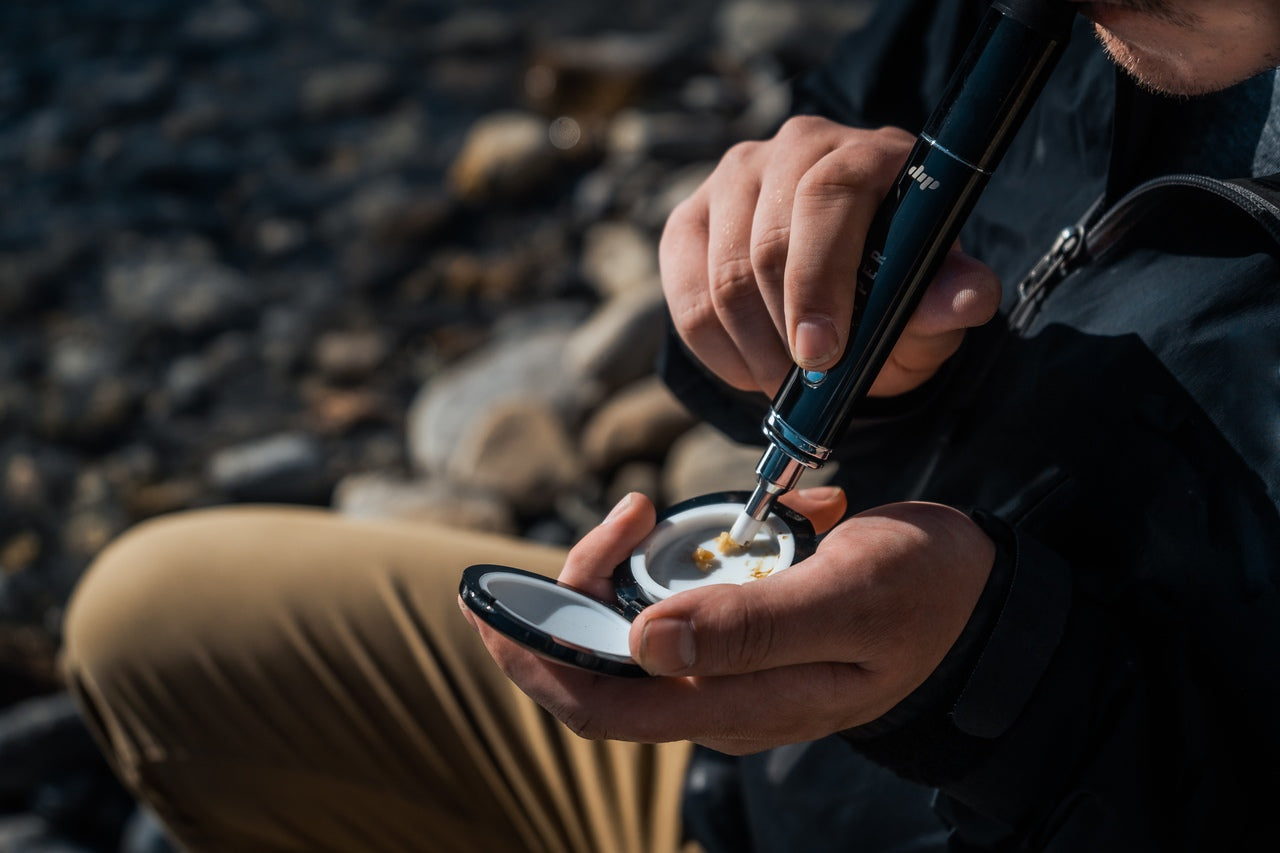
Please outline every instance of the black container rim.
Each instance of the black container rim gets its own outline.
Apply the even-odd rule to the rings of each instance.
[[[541,592],[566,603],[587,607],[607,619],[616,616],[616,629],[622,631],[624,641],[630,627],[630,620],[625,612],[545,576],[517,568],[492,564],[477,564],[464,570],[458,591],[463,603],[486,624],[544,657],[598,673],[622,677],[647,677],[647,673],[629,657],[621,659],[555,635],[532,624],[488,592],[486,581],[494,577],[513,578],[535,586]]]

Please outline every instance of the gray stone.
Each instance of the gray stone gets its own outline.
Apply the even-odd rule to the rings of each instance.
[[[512,514],[506,503],[492,494],[463,484],[450,483],[439,479],[409,479],[377,473],[363,473],[346,476],[334,489],[334,507],[341,513],[352,518],[386,519],[432,523],[465,529],[512,535],[518,530]]]
[[[413,104],[399,108],[396,112],[374,122],[358,143],[356,148],[360,161],[361,172],[369,174],[385,174],[398,170],[405,170],[422,161],[434,162],[435,146],[429,135],[428,117],[419,105]]]
[[[566,337],[573,323],[542,320],[540,328],[507,338],[495,334],[495,344],[451,365],[424,384],[410,406],[406,425],[409,454],[417,470],[430,474],[447,471],[459,443],[493,407],[512,401],[536,400],[549,405],[563,423],[574,423],[602,397],[600,387],[566,371],[565,362]]]
[[[95,323],[87,323],[59,328],[51,333],[47,378],[60,385],[86,386],[117,373],[121,366],[120,341],[114,340],[110,332]]]
[[[576,488],[583,479],[582,466],[564,425],[552,409],[537,399],[507,401],[495,405],[474,421],[449,458],[446,473],[451,480],[495,493],[503,497],[517,512],[527,515],[551,514],[559,497]]]
[[[309,502],[315,499],[323,479],[324,460],[322,447],[317,439],[305,433],[287,432],[248,441],[216,451],[209,459],[207,474],[213,486],[219,490],[241,500],[277,500]]]
[[[123,64],[106,63],[96,70],[79,95],[91,101],[94,107],[114,119],[152,114],[164,107],[173,93],[175,81],[175,69],[171,62],[163,58],[154,58],[140,65],[132,66]]]
[[[62,527],[60,544],[64,552],[81,561],[86,561],[96,556],[113,539],[124,530],[127,525],[122,513],[118,507],[97,506],[77,511],[69,515]]]
[[[323,119],[368,112],[384,103],[395,91],[395,76],[388,67],[380,63],[364,61],[347,63],[323,68],[311,72],[303,83],[301,98],[302,113],[308,118]]]
[[[105,273],[105,286],[113,315],[125,323],[149,329],[161,329],[186,333],[201,333],[229,324],[241,317],[254,303],[253,289],[243,274],[210,258],[198,257],[203,253],[173,252],[163,246],[111,262]]]
[[[862,25],[868,18],[874,4],[865,0],[837,4],[771,0],[732,0],[719,7],[716,20],[717,46],[720,54],[731,61],[744,64],[761,57],[784,59],[792,66],[806,66],[820,62],[842,35]]]
[[[662,472],[659,466],[651,462],[633,461],[624,464],[615,471],[605,488],[604,497],[604,505],[610,507],[616,505],[625,495],[634,492],[646,495],[658,506],[663,506],[665,502],[662,492]]]
[[[163,824],[148,808],[138,807],[128,820],[121,837],[119,853],[178,853],[178,847],[171,841]]]
[[[745,71],[744,76],[748,106],[733,118],[731,134],[739,138],[763,138],[773,136],[792,112],[793,98],[792,84],[782,67],[772,61],[758,61]]]
[[[665,223],[676,206],[691,196],[712,173],[716,165],[715,161],[706,161],[677,169],[666,174],[644,198],[638,200],[634,210],[635,220],[654,228],[661,228]]]
[[[665,302],[659,290],[647,288],[618,295],[608,301],[584,324],[573,332],[565,345],[564,366],[569,373],[612,391],[652,371],[664,333]]]
[[[458,7],[456,11],[439,24],[433,27],[428,38],[428,48],[442,54],[487,54],[512,50],[518,47],[524,36],[519,24],[514,16],[493,9],[474,9]]]
[[[525,85],[526,95],[533,104],[548,114],[572,114],[582,116],[605,116],[636,103],[659,73],[667,72],[682,59],[688,45],[685,35],[674,26],[647,33],[639,33],[618,31],[546,40],[536,46]]]
[[[205,50],[228,49],[254,41],[266,33],[267,25],[263,16],[239,2],[213,2],[197,6],[184,21],[181,32],[188,46]]]
[[[215,397],[220,383],[229,377],[255,368],[253,342],[245,333],[233,331],[221,334],[200,350],[175,358],[164,372],[163,381],[149,394],[148,408],[151,415],[164,417],[197,410]]]
[[[602,222],[589,228],[583,235],[583,247],[580,262],[582,276],[603,296],[611,297],[637,289],[660,290],[657,244],[645,231],[631,223],[621,222]]]
[[[0,253],[0,317],[15,317],[36,306],[62,283],[74,274],[76,265],[85,259],[88,247],[87,242],[77,235],[62,233],[53,236],[40,246],[23,251]]]
[[[259,252],[267,258],[281,258],[294,253],[306,245],[309,238],[309,230],[305,223],[293,219],[271,217],[257,224],[253,231],[254,241]]]
[[[663,471],[663,490],[665,498],[672,503],[707,493],[725,490],[751,490],[755,483],[754,470],[763,448],[731,442],[718,431],[707,425],[700,425],[687,432],[673,444]]]
[[[695,425],[696,420],[656,376],[638,381],[610,399],[588,420],[582,431],[580,443],[584,460],[594,471],[610,470],[626,462],[639,459],[662,460],[677,438]]]
[[[428,190],[413,186],[406,179],[396,177],[372,181],[363,186],[342,203],[327,211],[321,220],[321,230],[330,239],[349,237],[376,243],[380,247],[417,247],[430,238],[445,224],[451,212],[449,201],[437,190]]]
[[[0,714],[0,796],[10,798],[25,791],[35,782],[47,780],[77,765],[87,757],[93,757],[96,749],[71,696],[64,692],[29,699],[4,709]]]
[[[322,334],[313,347],[313,362],[323,377],[340,382],[353,382],[368,377],[379,367],[390,352],[391,345],[385,333],[377,329],[344,331],[336,330]]]
[[[605,146],[606,153],[625,162],[634,162],[650,159],[660,159],[683,163],[718,157],[729,144],[729,128],[725,121],[717,115],[670,111],[661,113],[628,108],[615,116],[610,124]]]
[[[524,198],[545,187],[558,170],[563,158],[549,138],[550,125],[546,119],[532,113],[513,111],[505,111],[488,115],[477,121],[469,130],[460,152],[450,168],[448,176],[450,187],[459,198],[471,202]]]
[[[94,447],[104,446],[118,437],[132,421],[139,408],[140,390],[128,376],[108,375],[73,384],[45,386],[40,396],[37,422],[40,433],[49,439]]]

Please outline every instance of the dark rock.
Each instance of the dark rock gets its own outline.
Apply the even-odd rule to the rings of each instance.
[[[305,117],[313,119],[326,119],[368,112],[382,105],[396,92],[396,79],[391,69],[377,62],[353,62],[314,70],[304,81],[301,96],[301,111]]]
[[[37,425],[41,435],[48,439],[85,447],[108,447],[130,424],[139,407],[141,397],[138,388],[127,377],[103,376],[90,382],[46,386],[40,395]]]
[[[615,390],[653,371],[664,332],[665,303],[660,290],[653,285],[620,294],[607,301],[567,339],[563,359],[565,372],[584,382],[597,385],[608,391]]]
[[[0,711],[0,798],[7,799],[60,776],[85,762],[96,763],[97,749],[80,716],[74,701],[68,693],[56,693],[27,700]]]
[[[186,17],[181,29],[181,35],[187,48],[202,53],[227,50],[244,46],[257,40],[267,34],[269,27],[263,15],[239,2],[220,0],[198,6]]]
[[[306,433],[289,432],[252,440],[217,451],[210,458],[207,471],[211,484],[220,491],[240,500],[278,501],[304,503],[327,502],[330,485],[324,472],[323,451],[318,440]]]
[[[122,836],[118,853],[178,853],[178,848],[170,839],[165,828],[151,810],[146,808],[137,808],[127,821]]]
[[[113,315],[127,324],[149,330],[162,330],[190,333],[207,332],[238,321],[254,303],[253,288],[243,274],[215,260],[205,250],[173,250],[157,246],[113,261],[105,271],[105,287]]]
[[[391,349],[391,342],[385,332],[375,329],[348,331],[332,331],[324,334],[316,342],[313,352],[313,360],[320,373],[327,378],[339,382],[352,382],[367,378],[383,363]]]
[[[501,496],[518,512],[529,515],[548,511],[559,497],[577,487],[585,474],[571,438],[562,421],[550,407],[535,399],[503,401],[491,407],[471,423],[466,434],[461,437],[447,461],[445,473],[452,481],[473,485]]]
[[[16,252],[0,253],[0,318],[21,316],[27,309],[37,307],[45,301],[60,281],[74,274],[78,266],[87,260],[90,248],[75,234],[60,233],[40,246]]]
[[[525,38],[525,34],[516,18],[493,9],[459,9],[432,29],[425,42],[425,49],[442,54],[454,54],[487,55],[508,53],[519,49]]]
[[[660,290],[657,243],[643,230],[628,222],[608,221],[596,224],[587,229],[583,237],[580,259],[581,275],[604,297],[614,296],[640,288]]]
[[[569,548],[576,540],[578,536],[577,531],[563,520],[554,516],[546,516],[538,519],[526,526],[521,533],[522,538],[534,543]]]
[[[593,414],[582,430],[580,444],[583,458],[593,470],[602,471],[610,470],[628,461],[641,460],[662,460],[677,438],[695,425],[697,421],[657,377],[651,376],[628,387],[613,397]]]
[[[506,111],[486,116],[472,126],[460,152],[449,172],[450,186],[459,198],[474,203],[524,199],[545,188],[556,175],[564,160],[549,138],[549,121],[534,114],[515,111]]]
[[[0,816],[0,849],[10,853],[96,853],[92,848],[62,837],[47,821],[35,814],[22,813],[17,815]]]
[[[550,39],[536,45],[526,79],[526,95],[539,110],[550,115],[609,115],[636,102],[646,90],[661,74],[670,73],[689,55],[689,34],[675,29],[663,29],[648,33],[610,32],[585,36]]]
[[[618,113],[610,123],[605,145],[608,154],[625,162],[632,163],[653,159],[683,163],[716,158],[724,151],[731,139],[730,128],[726,121],[717,115],[704,113],[670,112],[660,113],[628,109]]]

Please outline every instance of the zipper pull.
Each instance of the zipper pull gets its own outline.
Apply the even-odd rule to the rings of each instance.
[[[1018,331],[1025,330],[1049,290],[1070,273],[1084,252],[1086,228],[1082,223],[1061,231],[1049,250],[1018,285],[1019,300],[1010,313],[1009,324],[1011,328]]]
[[[1018,285],[1019,296],[1024,300],[1034,299],[1059,279],[1065,277],[1080,254],[1084,245],[1084,227],[1077,225],[1062,230],[1047,253]]]

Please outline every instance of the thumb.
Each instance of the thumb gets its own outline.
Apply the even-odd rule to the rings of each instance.
[[[723,584],[688,590],[646,608],[634,621],[630,635],[630,650],[635,660],[651,675],[731,675],[814,661],[852,662],[850,656],[857,643],[851,642],[850,625],[832,624],[831,617],[840,613],[821,602],[805,570],[793,572],[800,583],[789,583],[791,572],[741,585]]]

